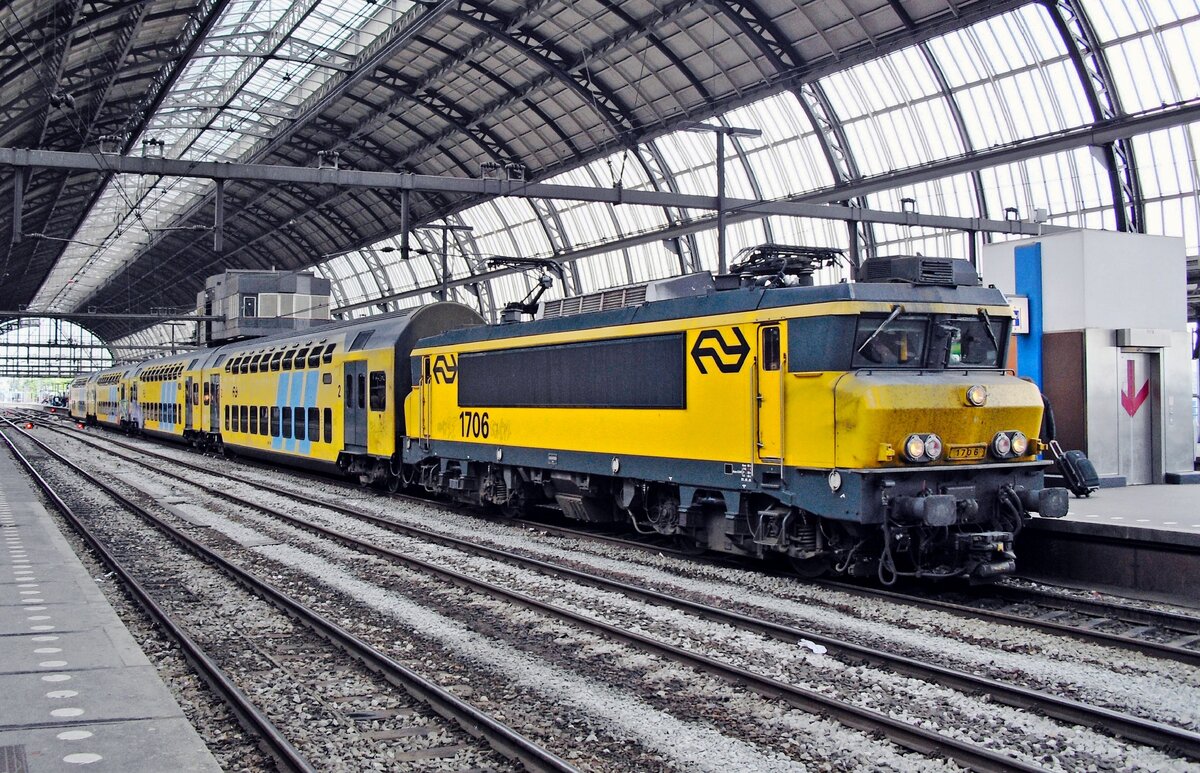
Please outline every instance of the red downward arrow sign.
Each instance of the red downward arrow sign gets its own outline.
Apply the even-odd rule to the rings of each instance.
[[[1149,380],[1135,393],[1135,365],[1133,360],[1127,360],[1127,391],[1123,390],[1121,394],[1121,403],[1123,408],[1132,418],[1149,396]]]

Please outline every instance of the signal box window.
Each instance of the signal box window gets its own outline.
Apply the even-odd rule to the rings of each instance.
[[[385,371],[372,371],[370,374],[370,409],[373,411],[381,411],[386,409],[386,375]]]

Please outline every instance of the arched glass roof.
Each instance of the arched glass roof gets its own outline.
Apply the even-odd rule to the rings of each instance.
[[[747,3],[632,6],[602,2],[367,4],[233,0],[214,6],[214,20],[138,136],[163,141],[168,157],[312,165],[318,150],[336,149],[348,168],[476,177],[482,163],[519,160],[537,182],[713,196],[717,179],[715,135],[674,130],[682,118],[761,130],[761,137],[729,137],[724,168],[727,195],[738,198],[851,204],[873,210],[1001,220],[1044,213],[1047,225],[1137,230],[1183,237],[1195,283],[1200,249],[1200,168],[1197,157],[1200,75],[1191,41],[1200,38],[1198,0],[994,2],[843,2],[836,5]],[[717,267],[713,213],[672,207],[422,194],[414,197],[411,258],[400,260],[398,197],[387,192],[304,189],[297,186],[228,186],[229,251],[219,256],[211,250],[212,186],[183,180],[115,178],[110,182],[39,290],[34,303],[66,309],[93,302],[187,303],[187,282],[225,267],[313,269],[330,280],[343,317],[372,314],[430,300],[439,287],[443,224],[471,227],[446,236],[451,295],[489,315],[528,292],[531,277],[489,266],[491,257],[548,257],[564,262],[568,274],[550,298]],[[969,254],[973,240],[1005,237],[905,225],[861,224],[855,229],[833,220],[734,213],[729,213],[728,253],[769,240],[858,250],[863,254]],[[148,329],[135,335],[139,344],[162,341],[165,333]]]

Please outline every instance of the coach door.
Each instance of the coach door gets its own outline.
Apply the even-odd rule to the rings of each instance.
[[[215,373],[210,376],[209,399],[210,412],[209,429],[210,433],[219,431],[221,424],[220,390],[219,386],[220,382],[220,376]]]
[[[783,455],[783,367],[785,360],[780,326],[776,324],[760,326],[758,336],[758,354],[756,366],[757,395],[757,451],[758,461],[765,462],[781,463]]]
[[[344,383],[343,388],[344,410],[344,439],[346,450],[365,452],[367,447],[367,385],[366,381],[367,363],[363,361],[344,363]]]
[[[185,395],[184,418],[184,429],[189,431],[193,429],[193,405],[194,401],[193,390],[193,377],[187,377],[185,381]]]

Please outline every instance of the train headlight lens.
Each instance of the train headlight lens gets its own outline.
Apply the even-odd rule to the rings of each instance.
[[[842,477],[839,471],[833,469],[828,476],[828,484],[832,492],[836,492],[842,487]]]
[[[925,455],[931,460],[936,460],[941,456],[943,449],[943,444],[940,438],[935,434],[929,434],[924,441],[924,447]]]
[[[1012,443],[1008,433],[1001,432],[996,434],[992,442],[992,448],[996,455],[1001,458],[1008,457],[1012,451]]]
[[[966,393],[966,399],[968,404],[972,406],[979,407],[984,406],[987,401],[987,391],[985,387],[981,385],[970,386]]]
[[[904,448],[905,456],[911,461],[923,461],[925,453],[925,441],[923,437],[919,435],[913,434],[908,437],[905,443]]]
[[[1028,438],[1021,432],[1017,431],[1012,433],[1011,438],[1011,447],[1013,455],[1020,457],[1026,454],[1028,447]]]

